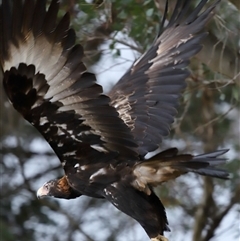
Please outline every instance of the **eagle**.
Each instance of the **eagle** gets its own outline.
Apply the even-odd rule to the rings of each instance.
[[[164,237],[164,231],[169,231],[168,222],[164,206],[152,188],[189,172],[228,180],[228,172],[216,166],[227,162],[222,156],[228,149],[217,150],[210,153],[195,155],[178,153],[178,149],[174,147],[156,152],[151,158],[146,159],[146,154],[160,149],[163,138],[168,135],[179,105],[179,98],[186,85],[185,79],[191,74],[187,68],[191,58],[201,50],[201,42],[207,35],[204,28],[214,14],[214,10],[219,1],[205,8],[207,0],[202,0],[189,14],[189,8],[192,2],[188,0],[177,0],[173,13],[167,21],[168,7],[167,2],[158,33],[150,48],[136,61],[117,83],[108,94],[104,94],[93,73],[88,72],[83,62],[84,52],[83,47],[76,43],[75,31],[70,27],[70,15],[67,11],[59,20],[58,15],[60,5],[59,0],[51,0],[50,5],[44,0],[2,0],[0,7],[0,77],[7,95],[14,108],[41,133],[56,154],[61,163],[64,173],[63,177],[46,182],[37,192],[37,197],[52,196],[56,198],[71,199],[85,195],[90,197],[106,199],[118,209],[136,220],[144,229],[152,241],[168,240]]]

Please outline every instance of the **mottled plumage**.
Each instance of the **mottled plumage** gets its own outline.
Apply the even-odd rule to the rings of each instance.
[[[85,65],[82,61],[84,54],[82,46],[75,43],[75,32],[69,27],[70,19],[68,12],[58,21],[59,0],[52,0],[49,8],[46,11],[46,0],[3,0],[0,9],[0,74],[6,93],[14,108],[40,132],[55,152],[62,164],[65,174],[62,178],[47,182],[38,191],[38,196],[51,196],[68,199],[85,195],[109,200],[113,205],[139,222],[152,240],[164,240],[163,233],[169,230],[164,206],[154,192],[153,187],[191,171],[199,174],[226,179],[229,175],[226,171],[216,168],[226,160],[219,157],[228,150],[221,150],[206,154],[194,156],[187,154],[180,155],[175,147],[157,154],[148,160],[144,158],[146,154],[159,148],[163,138],[167,136],[177,111],[179,97],[186,85],[185,80],[189,75],[187,68],[190,58],[200,51],[202,39],[207,36],[203,29],[213,15],[216,2],[204,11],[202,9],[207,1],[203,0],[190,14],[187,14],[191,0],[178,0],[174,12],[166,25],[167,5],[159,33],[149,50],[139,59],[132,66],[107,95],[103,94],[102,87],[96,83],[95,75],[87,72]]]

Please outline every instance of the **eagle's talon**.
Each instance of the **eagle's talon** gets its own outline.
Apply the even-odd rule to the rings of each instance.
[[[167,238],[161,235],[156,236],[158,237],[152,238],[151,237],[151,241],[169,241]]]

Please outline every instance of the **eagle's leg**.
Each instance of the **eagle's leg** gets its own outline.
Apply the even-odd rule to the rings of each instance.
[[[165,237],[161,235],[156,236],[158,237],[152,238],[151,237],[151,241],[167,241],[169,240]]]
[[[105,198],[111,202],[114,206],[126,214],[130,216],[139,222],[149,236],[150,240],[155,241],[168,241],[163,235],[164,231],[170,231],[168,227],[168,223],[164,207],[159,199],[152,190],[149,195],[135,188],[127,182],[117,182],[110,185],[104,189],[104,194]]]

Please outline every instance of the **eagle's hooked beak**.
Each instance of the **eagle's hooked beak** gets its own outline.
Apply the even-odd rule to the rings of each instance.
[[[49,191],[47,187],[44,185],[42,187],[38,189],[37,193],[37,197],[38,199],[48,196]]]

